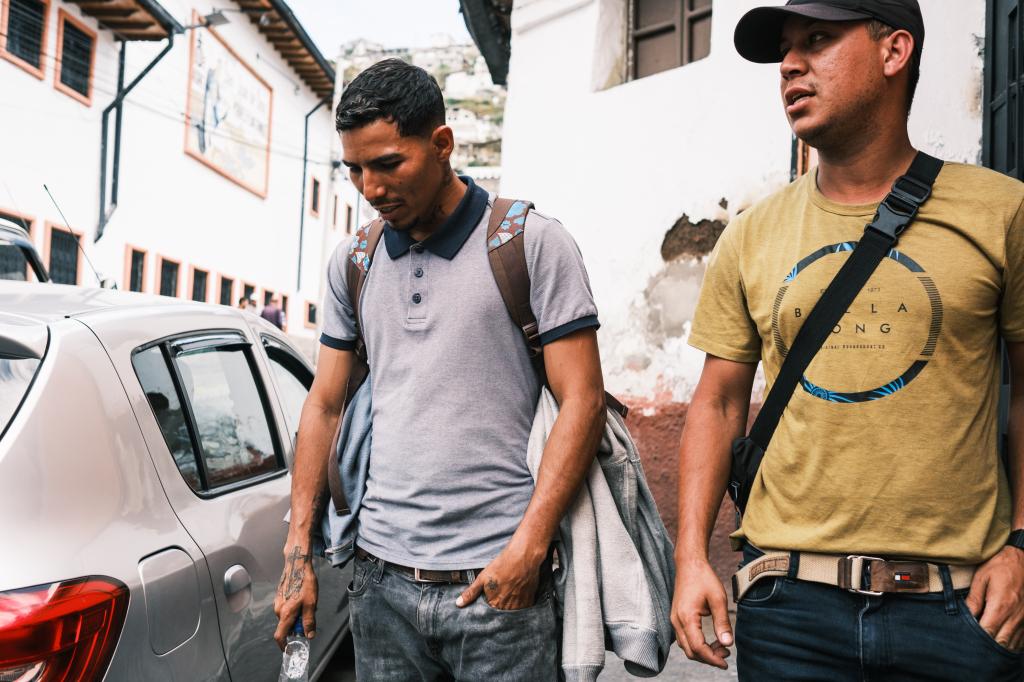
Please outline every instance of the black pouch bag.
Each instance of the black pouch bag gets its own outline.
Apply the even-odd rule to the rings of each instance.
[[[873,219],[865,228],[862,238],[816,304],[796,336],[772,387],[748,435],[732,442],[730,478],[727,490],[740,514],[744,513],[759,468],[781,417],[808,365],[882,260],[897,243],[900,235],[914,219],[920,207],[931,196],[931,188],[942,166],[942,161],[919,151],[907,173],[896,180],[890,192],[881,202]]]

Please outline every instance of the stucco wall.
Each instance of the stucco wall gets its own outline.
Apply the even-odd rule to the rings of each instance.
[[[699,375],[703,357],[684,343],[704,268],[699,258],[685,257],[666,264],[659,252],[666,233],[684,213],[693,222],[728,219],[789,181],[791,134],[778,97],[778,66],[749,64],[736,54],[731,40],[735,24],[745,11],[764,2],[733,0],[714,2],[711,55],[688,66],[602,89],[624,66],[625,0],[518,0],[513,11],[512,53],[504,130],[502,193],[535,201],[539,210],[560,218],[577,239],[588,265],[603,324],[600,339],[609,388],[644,403],[687,402]],[[984,2],[950,3],[939,0],[922,0],[927,33],[920,86],[910,125],[913,143],[946,159],[978,162],[981,142],[980,111]]]
[[[227,13],[230,23],[215,29],[245,63],[272,86],[271,151],[267,197],[259,197],[184,153],[185,113],[189,66],[189,32],[175,37],[175,46],[129,95],[124,108],[119,205],[99,242],[93,240],[97,226],[101,112],[115,97],[119,43],[76,6],[55,0],[48,10],[47,54],[56,52],[56,12],[61,7],[98,32],[92,105],[87,107],[54,89],[52,59],[42,82],[6,61],[0,61],[2,152],[0,156],[0,209],[17,210],[37,218],[36,244],[43,249],[43,220],[63,223],[41,186],[48,183],[74,229],[84,232],[83,245],[96,268],[124,288],[125,243],[148,249],[147,290],[153,293],[158,285],[157,254],[182,261],[180,296],[187,296],[189,266],[210,270],[210,301],[217,295],[216,278],[221,274],[289,295],[289,333],[313,336],[302,324],[305,300],[319,301],[325,243],[345,228],[331,229],[333,202],[330,178],[330,150],[334,129],[330,107],[324,107],[311,117],[306,204],[308,209],[311,178],[321,180],[321,216],[305,215],[301,288],[297,276],[304,117],[319,99],[248,20],[239,13]],[[128,43],[126,81],[130,81],[167,43]],[[183,26],[193,22],[192,5],[182,0],[165,0],[161,3]],[[96,283],[87,265],[82,262],[82,284]],[[346,198],[339,205],[339,224],[344,222]],[[236,284],[235,299],[242,293]]]

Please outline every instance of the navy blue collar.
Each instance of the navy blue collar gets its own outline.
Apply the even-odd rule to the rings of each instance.
[[[454,258],[480,221],[487,207],[488,197],[487,192],[475,184],[469,176],[460,176],[460,180],[467,185],[467,191],[455,210],[437,230],[422,243],[423,247],[435,254],[449,260]],[[385,245],[389,256],[394,260],[405,254],[416,242],[407,231],[399,231],[386,224],[383,235]]]

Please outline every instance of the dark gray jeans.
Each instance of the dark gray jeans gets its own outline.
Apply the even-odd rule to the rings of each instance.
[[[470,606],[460,609],[454,604],[466,585],[416,583],[409,576],[358,557],[354,559],[354,573],[349,592],[357,678],[360,682],[475,681],[544,682],[558,679],[558,630],[550,578],[542,580],[535,606],[506,612],[491,607],[482,595]]]

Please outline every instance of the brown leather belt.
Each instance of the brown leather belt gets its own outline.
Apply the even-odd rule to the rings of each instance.
[[[482,569],[470,569],[446,571],[423,569],[405,566],[386,561],[370,553],[359,547],[355,547],[355,556],[362,560],[366,560],[379,565],[383,564],[387,568],[411,576],[415,582],[430,583],[465,584],[471,584]]]
[[[917,594],[944,591],[939,565],[927,562],[891,560],[861,555],[826,555],[800,552],[795,579],[834,586],[851,592],[868,595],[895,594]],[[787,552],[769,552],[742,567],[732,578],[734,601],[738,604],[746,592],[757,580],[769,577],[785,577],[790,575],[791,555]],[[966,589],[970,587],[976,566],[962,566],[950,565],[948,568],[953,590]]]

